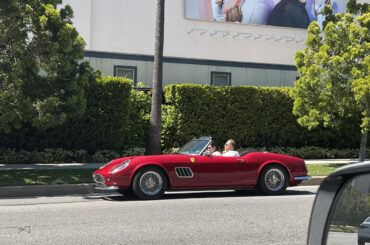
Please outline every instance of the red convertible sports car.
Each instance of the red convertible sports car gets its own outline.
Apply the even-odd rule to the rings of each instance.
[[[301,182],[310,178],[307,174],[307,169],[303,159],[290,156],[265,152],[251,152],[239,157],[213,156],[206,154],[207,148],[211,141],[211,137],[202,137],[190,141],[179,150],[178,154],[168,155],[137,156],[120,158],[113,160],[94,172],[93,177],[96,189],[112,190],[116,190],[121,193],[132,191],[139,199],[156,199],[161,197],[166,190],[193,190],[216,189],[231,189],[240,190],[252,188],[257,188],[267,194],[280,194],[284,192],[288,186],[293,186],[297,185]]]

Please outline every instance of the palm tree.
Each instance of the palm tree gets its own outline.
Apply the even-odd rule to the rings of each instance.
[[[362,133],[360,148],[359,157],[359,162],[361,162],[365,161],[366,155],[366,148],[368,132],[367,131]]]
[[[149,130],[149,139],[147,153],[150,154],[161,154],[161,130],[162,126],[161,115],[162,91],[163,55],[164,31],[164,20],[165,4],[165,0],[157,0],[156,24],[155,33],[155,46],[154,61],[153,74],[152,97],[151,110]]]

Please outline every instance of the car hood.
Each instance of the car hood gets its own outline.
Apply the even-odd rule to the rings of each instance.
[[[127,160],[130,160],[130,164],[131,166],[139,164],[146,162],[151,163],[162,163],[178,161],[179,159],[193,157],[190,155],[182,155],[179,154],[175,155],[160,155],[140,156],[134,156],[118,158],[111,161],[99,168],[105,170],[114,168],[116,166]]]
[[[110,169],[123,162],[127,160],[130,160],[135,158],[135,156],[131,157],[125,157],[114,159],[104,165],[99,168],[100,169]]]

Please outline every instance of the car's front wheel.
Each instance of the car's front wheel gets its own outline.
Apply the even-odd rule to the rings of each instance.
[[[284,193],[288,185],[289,177],[289,176],[285,168],[279,165],[273,164],[275,165],[270,165],[264,168],[261,172],[259,179],[259,188],[263,193],[273,195]]]
[[[154,167],[144,167],[138,171],[134,178],[133,182],[132,187],[133,192],[138,198],[148,200],[161,198],[164,193],[167,187],[167,180],[165,175],[161,169]]]

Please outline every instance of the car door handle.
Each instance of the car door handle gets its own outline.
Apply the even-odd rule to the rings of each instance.
[[[244,163],[246,161],[243,159],[237,159],[237,162],[240,163]]]

